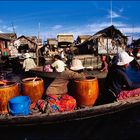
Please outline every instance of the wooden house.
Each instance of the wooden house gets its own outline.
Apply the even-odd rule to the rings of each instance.
[[[40,46],[41,44],[42,46],[42,39],[37,37],[38,36],[28,36],[27,38],[33,42],[34,42]]]
[[[12,40],[16,40],[17,38],[17,37],[16,33],[0,33],[0,35],[3,35],[8,38]]]
[[[99,35],[100,33],[100,37],[98,39],[98,52],[99,54],[103,53],[112,54],[117,54],[115,53],[122,51],[123,49],[124,51],[127,45],[127,37],[119,30],[114,26],[113,25],[100,31],[95,34],[95,35]]]
[[[10,41],[8,41],[7,46],[10,52],[10,55],[17,55],[18,51],[17,52],[17,48],[14,43],[17,38],[17,34],[15,33],[1,33],[1,35],[3,35],[10,39]]]
[[[58,44],[58,42],[56,38],[48,38],[47,40],[47,44],[48,44],[50,48],[57,48]]]
[[[79,35],[76,40],[77,44],[78,44],[82,43],[90,37],[92,36],[90,35]]]
[[[17,38],[17,34],[15,33],[0,33],[0,35],[2,35],[11,40],[9,41],[8,42],[8,47],[10,45],[14,45],[14,42]]]
[[[94,54],[95,51],[96,53],[97,47],[97,42],[95,41],[97,38],[97,36],[92,36],[88,38],[86,40],[81,43],[77,43],[75,46],[77,49],[79,54]],[[92,40],[91,38],[92,37]]]
[[[59,34],[58,36],[57,34],[58,46],[58,47],[62,47],[65,48],[70,47],[70,43],[71,45],[74,41],[74,36],[71,34]]]
[[[0,34],[0,50],[1,56],[9,56],[10,55],[10,51],[8,47],[8,42],[9,42],[12,40],[6,36],[2,34]]]
[[[28,45],[29,46],[29,50],[35,52],[37,48],[37,42],[36,42],[29,37],[27,37],[23,35],[19,37],[18,37],[16,41],[18,40],[19,41],[21,46],[25,46],[24,45],[27,46]],[[25,45],[25,44],[26,44],[27,45]],[[20,46],[19,45],[19,47],[20,47]]]
[[[17,38],[17,37],[16,33],[0,33],[0,35],[2,35],[11,40],[7,42],[9,43],[7,44],[8,48],[9,48],[14,46],[14,42]]]
[[[120,32],[120,30],[119,30],[112,25],[113,26],[110,26],[102,30],[101,30],[92,36],[90,37],[82,43],[77,45],[79,52],[79,53],[84,54],[89,54],[87,53],[91,54],[93,53],[94,55],[103,54],[115,54],[120,51],[123,50],[125,50],[125,48],[127,44],[127,37]]]

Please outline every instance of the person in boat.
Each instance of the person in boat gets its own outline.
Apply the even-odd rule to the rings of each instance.
[[[18,74],[23,72],[22,65],[20,62],[20,61],[19,57],[16,57],[11,59],[12,68],[12,72]]]
[[[25,69],[25,72],[29,71],[31,69],[36,67],[36,65],[34,61],[31,57],[29,53],[25,53],[24,55],[25,59],[23,62],[23,69]]]
[[[72,52],[73,51],[68,48],[66,51],[66,60],[67,58],[66,63],[69,69],[71,67],[73,58],[74,57],[74,53]]]
[[[66,62],[66,58],[65,53],[63,48],[60,48],[58,51],[60,55],[62,61]]]
[[[120,100],[140,95],[140,83],[134,82],[130,79],[126,72],[126,68],[127,69],[129,65],[134,59],[131,55],[130,57],[127,52],[123,51],[119,53],[115,59],[116,62],[113,64],[112,65],[109,70],[107,76],[105,80],[105,96],[108,95],[109,99],[112,100]]]
[[[108,70],[110,63],[110,57],[105,54],[101,54],[100,56],[102,64],[101,67],[100,71],[103,72],[108,72]]]
[[[50,63],[46,61],[44,66],[43,67],[43,71],[48,72],[53,72],[53,70]]]
[[[59,61],[55,61],[52,65],[55,67],[58,74],[51,84],[50,84],[46,90],[46,99],[44,100],[39,100],[37,104],[38,107],[40,111],[45,112],[56,112],[71,111],[75,109],[76,105],[76,101],[68,92],[68,84],[71,80],[78,79],[82,79],[80,80],[86,79],[86,75],[83,72],[84,67],[79,59],[75,59],[72,61],[72,65],[70,69],[66,68],[64,64]],[[46,102],[45,100],[47,100],[47,104]],[[56,66],[57,64],[57,68]]]
[[[64,70],[66,66],[66,65],[62,60],[60,55],[55,55],[54,57],[54,61],[51,65],[51,67],[54,69],[52,70],[56,72],[60,72],[64,71]]]
[[[82,72],[84,68],[81,61],[78,59],[73,59],[72,63],[72,67],[71,65],[70,69],[66,68],[66,64],[65,66],[64,64],[59,62],[60,61],[55,61],[52,65],[52,67],[56,67],[55,68],[54,72],[55,71],[59,73],[58,75],[47,89],[46,92],[47,95],[54,94],[56,95],[65,94],[68,92],[67,89],[67,85],[69,81],[69,80],[76,79],[85,79],[86,77],[84,73]],[[63,90],[62,88],[63,86]]]

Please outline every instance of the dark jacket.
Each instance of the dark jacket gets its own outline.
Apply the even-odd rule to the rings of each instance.
[[[136,83],[132,82],[126,73],[126,71],[125,67],[122,66],[112,65],[109,70],[108,74],[105,80],[105,90],[107,91],[111,90],[112,91],[116,94],[116,96],[123,90],[128,90],[135,89],[140,87],[140,83]]]

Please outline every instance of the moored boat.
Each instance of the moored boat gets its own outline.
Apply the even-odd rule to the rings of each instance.
[[[72,121],[92,119],[96,118],[96,119],[102,116],[105,116],[109,114],[113,114],[118,113],[118,112],[127,110],[127,109],[135,107],[140,105],[140,98],[139,96],[137,97],[132,97],[124,100],[116,101],[111,103],[103,104],[96,104],[92,106],[83,108],[80,108],[70,112],[52,113],[48,114],[46,113],[43,114],[39,113],[31,114],[27,116],[14,116],[8,115],[10,116],[2,115],[0,117],[0,127],[13,126],[33,126],[40,125],[55,124],[67,122],[72,122]],[[58,73],[49,73],[43,72],[42,67],[41,67],[30,70],[31,74],[36,74],[34,75],[39,76],[39,74],[42,74],[41,77],[50,78],[50,79],[54,78],[57,74]],[[98,73],[97,78],[99,78],[99,87],[99,89],[102,83],[102,82],[100,79],[104,79],[106,73]],[[95,76],[97,73],[95,70],[93,74]]]
[[[140,101],[140,97],[135,97],[125,100],[117,101],[105,104],[101,104],[95,103],[93,106],[84,108],[79,108],[71,112],[52,113],[50,114],[44,113],[42,114],[37,112],[32,114],[32,112],[27,116],[14,116],[0,115],[0,129],[1,133],[0,135],[1,139],[9,139],[9,135],[13,139],[50,139],[85,139],[83,138],[90,139],[92,138],[97,139],[102,139],[103,136],[106,139],[112,139],[117,138],[119,139],[122,135],[122,131],[126,130],[131,124],[128,122],[136,116],[139,116]],[[99,82],[99,89],[102,85],[103,80],[106,73],[99,73],[94,70],[93,75],[98,78]],[[45,76],[46,80],[52,79],[55,73],[49,73],[49,78],[48,77],[48,73],[41,72]],[[126,134],[124,138],[136,138],[132,133]],[[131,128],[136,130],[136,125]],[[115,129],[117,124],[118,128],[119,129]],[[33,71],[37,73],[39,71]],[[33,76],[38,76],[37,74]]]
[[[13,126],[29,126],[42,125],[55,124],[67,122],[73,121],[82,120],[93,118],[99,118],[100,116],[104,116],[108,114],[114,114],[118,112],[127,110],[127,109],[135,107],[140,105],[140,97],[138,96],[139,97],[134,97],[127,99],[106,104],[100,105],[96,105],[92,107],[88,107],[75,110],[71,112],[54,113],[48,114],[50,115],[43,113],[45,114],[37,114],[25,116],[0,116],[0,127]]]

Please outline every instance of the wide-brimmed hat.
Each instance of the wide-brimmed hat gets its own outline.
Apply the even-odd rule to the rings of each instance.
[[[25,53],[24,56],[24,58],[30,58],[31,57],[29,53]]]
[[[82,63],[81,60],[77,59],[73,59],[72,61],[72,65],[71,65],[70,69],[75,71],[84,69],[85,68]]]
[[[118,55],[118,59],[117,57],[118,61],[117,59],[117,65],[122,66],[126,64],[128,64],[134,59],[131,55],[130,57],[129,54],[127,52],[123,51],[124,52],[120,52]]]

